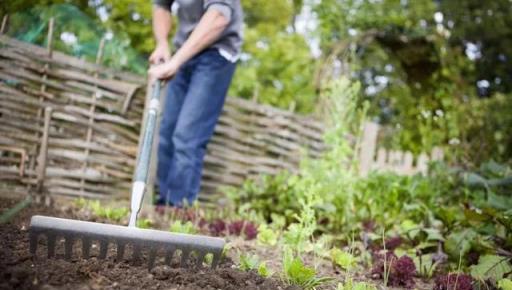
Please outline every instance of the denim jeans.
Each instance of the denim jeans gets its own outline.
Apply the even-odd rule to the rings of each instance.
[[[236,65],[220,55],[217,49],[207,49],[194,57],[183,65],[169,83],[159,135],[158,162],[157,175],[160,195],[157,203],[182,206],[184,201],[190,204],[196,200],[200,187],[204,157],[207,144],[211,137],[221,112],[225,99]]]

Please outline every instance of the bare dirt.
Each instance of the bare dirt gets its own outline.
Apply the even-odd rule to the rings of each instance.
[[[45,240],[40,240],[38,254],[35,258],[28,251],[28,230],[31,216],[37,214],[69,218],[76,218],[76,214],[72,208],[64,209],[52,209],[33,205],[18,213],[9,223],[0,225],[0,289],[73,289],[77,290],[96,289],[204,289],[297,289],[287,287],[280,281],[273,279],[265,279],[253,272],[244,272],[235,268],[230,260],[226,259],[215,269],[204,267],[197,269],[188,269],[158,265],[149,271],[145,263],[134,264],[129,261],[115,262],[115,251],[109,251],[109,255],[106,260],[97,259],[98,251],[92,250],[90,259],[85,260],[75,256],[69,261],[62,259],[62,251],[57,250],[57,259],[47,259],[43,251]],[[17,202],[10,199],[0,198],[0,208],[2,212],[11,207]],[[75,252],[80,251],[80,246],[75,244]]]

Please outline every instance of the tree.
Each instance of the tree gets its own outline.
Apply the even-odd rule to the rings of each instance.
[[[311,54],[310,49],[304,37],[291,29],[291,24],[299,8],[301,1],[288,1],[284,0],[276,1],[246,0],[242,2],[244,8],[246,28],[244,33],[245,37],[242,57],[230,90],[231,95],[250,99],[255,97],[261,102],[284,108],[294,107],[298,112],[310,112],[314,109],[315,93],[311,81],[315,65],[315,61]]]
[[[471,76],[472,80],[478,81],[484,80],[485,85],[481,85],[478,89],[481,96],[489,96],[496,91],[506,93],[512,92],[512,3],[507,0],[481,1],[475,0],[453,0],[451,1],[441,1],[440,10],[444,16],[443,23],[450,28],[452,35],[449,42],[454,46],[464,47],[474,60],[475,66],[475,75]]]
[[[409,1],[385,0],[381,1],[325,0],[314,6],[320,22],[319,30],[324,56],[318,79],[335,78],[333,63],[350,63],[351,70],[348,74],[360,80],[365,88],[363,97],[371,102],[370,114],[376,120],[397,129],[390,141],[391,145],[416,152],[429,149],[433,146],[451,143],[461,155],[466,151],[479,152],[479,158],[499,158],[510,161],[511,140],[501,126],[490,129],[483,119],[489,116],[485,111],[492,107],[493,101],[483,103],[477,93],[477,80],[494,80],[493,74],[482,77],[483,70],[474,69],[484,64],[470,59],[464,46],[468,39],[491,39],[488,46],[497,49],[507,45],[510,37],[496,45],[490,43],[499,41],[499,37],[511,33],[511,25],[506,26],[510,18],[510,3],[497,18],[499,31],[484,37],[486,28],[472,29],[475,22],[467,21],[466,16],[456,22],[458,26],[457,30],[452,28],[455,21],[444,15],[441,9],[447,9],[455,15],[480,15],[482,10],[491,15],[488,8],[498,5],[506,6],[506,1],[490,4],[470,0],[442,1],[441,5],[432,0]],[[485,62],[489,70],[503,71],[506,67],[494,66],[489,62]],[[489,132],[499,132],[500,141],[493,137]],[[477,146],[487,148],[484,152],[472,150]],[[498,117],[497,119],[510,122],[507,118]],[[473,11],[475,6],[479,7],[478,12]],[[505,55],[507,50],[498,50]],[[510,95],[500,96],[510,99]],[[492,151],[500,147],[500,152]],[[482,141],[483,131],[486,138]],[[473,116],[476,120],[467,120]],[[498,96],[489,95],[492,99]]]

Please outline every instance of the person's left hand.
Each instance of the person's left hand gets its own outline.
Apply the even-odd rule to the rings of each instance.
[[[179,67],[173,59],[171,57],[171,60],[165,63],[154,65],[150,67],[148,71],[148,75],[150,82],[152,82],[157,79],[164,80],[168,79],[175,75],[177,72]]]

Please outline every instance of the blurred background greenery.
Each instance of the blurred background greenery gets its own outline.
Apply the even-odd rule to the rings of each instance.
[[[434,146],[445,146],[449,158],[471,166],[492,159],[501,162],[512,162],[512,3],[508,0],[479,1],[475,0],[276,0],[241,0],[245,10],[245,42],[239,67],[229,95],[250,99],[256,98],[261,102],[306,114],[319,112],[319,97],[331,80],[346,76],[362,83],[360,102],[369,101],[369,119],[388,126],[390,133],[385,141],[388,147],[418,152],[428,151]],[[7,35],[45,46],[46,28],[49,17],[56,17],[55,49],[94,61],[101,38],[106,38],[104,65],[143,74],[147,67],[147,58],[154,45],[151,27],[151,1],[147,0],[39,0],[33,1],[20,0],[4,2],[0,8],[0,15],[10,15]]]

